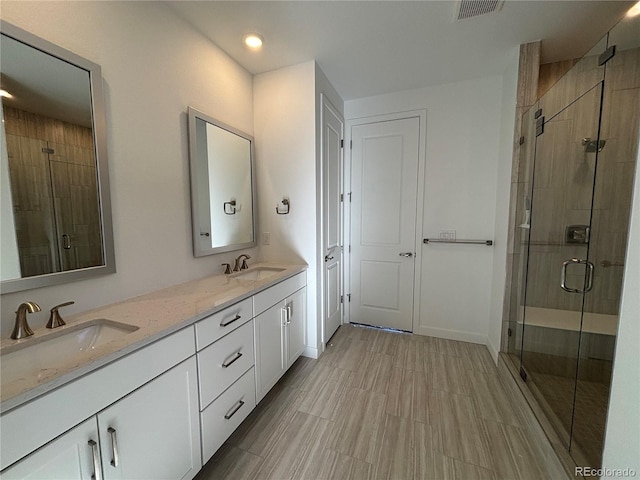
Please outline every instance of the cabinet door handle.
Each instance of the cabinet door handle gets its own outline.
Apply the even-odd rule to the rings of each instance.
[[[119,460],[118,447],[116,430],[110,426],[106,431],[110,434],[112,449],[112,459],[109,463],[114,467],[119,467]]]
[[[288,316],[289,312],[286,306],[284,307],[282,307],[281,312],[282,326],[286,326],[289,322],[289,320]]]
[[[102,480],[102,474],[101,470],[102,470],[100,459],[100,454],[97,443],[93,440],[89,439],[88,444],[90,446],[92,453],[93,464],[94,472],[91,477],[94,480]]]
[[[293,316],[293,312],[292,305],[290,302],[286,307],[287,311],[287,324],[290,324]]]
[[[221,327],[225,327],[238,320],[242,318],[241,315],[237,314],[234,318],[226,322],[223,319],[220,324]]]
[[[222,367],[225,368],[229,367],[231,365],[242,357],[244,355],[240,352],[237,352],[234,357],[234,358],[227,362],[222,363]]]
[[[245,403],[244,401],[240,400],[239,400],[237,405],[230,411],[226,414],[224,416],[225,419],[228,420],[232,418],[237,412]]]

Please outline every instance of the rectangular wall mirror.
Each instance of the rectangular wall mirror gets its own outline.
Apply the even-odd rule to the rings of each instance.
[[[0,25],[0,86],[2,90],[1,165],[1,258],[0,278],[1,294],[69,282],[115,272],[115,267],[106,147],[106,126],[101,71],[99,66],[75,54],[3,21]]]
[[[194,255],[198,257],[256,246],[255,221],[255,181],[253,145],[253,137],[189,107],[188,111],[189,129],[193,236]]]

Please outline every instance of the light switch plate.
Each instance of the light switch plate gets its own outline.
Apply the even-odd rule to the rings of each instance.
[[[439,232],[439,239],[442,240],[448,240],[455,241],[456,239],[456,231],[454,230],[444,230]]]
[[[262,235],[262,244],[265,245],[270,245],[270,232],[263,232]]]

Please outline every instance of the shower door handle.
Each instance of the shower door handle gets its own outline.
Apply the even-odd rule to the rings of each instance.
[[[563,290],[570,293],[579,293],[583,294],[588,292],[592,290],[593,286],[593,281],[594,265],[591,261],[574,258],[564,262],[561,271],[561,283],[560,285]],[[572,264],[581,264],[587,266],[587,271],[586,284],[584,285],[584,289],[578,289],[570,288],[566,286],[566,272],[569,265]]]

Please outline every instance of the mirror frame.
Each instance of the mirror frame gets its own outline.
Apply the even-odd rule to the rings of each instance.
[[[0,293],[4,294],[25,290],[62,284],[87,279],[116,272],[109,177],[108,172],[106,121],[104,97],[101,70],[100,66],[76,54],[0,19],[0,33],[88,72],[91,92],[92,122],[97,178],[98,196],[101,224],[103,265],[16,279],[2,280],[0,284]]]
[[[255,157],[253,136],[247,134],[216,119],[201,112],[189,105],[188,113],[189,154],[190,172],[193,250],[194,257],[199,257],[254,247],[257,245],[257,221],[256,206],[257,208]],[[200,208],[198,200],[198,188],[196,180],[198,170],[197,166],[198,154],[196,136],[196,122],[197,118],[247,140],[250,142],[250,164],[251,186],[252,210],[251,223],[252,221],[253,242],[240,243],[217,247],[203,248],[199,245],[200,235],[200,227],[198,223]]]

